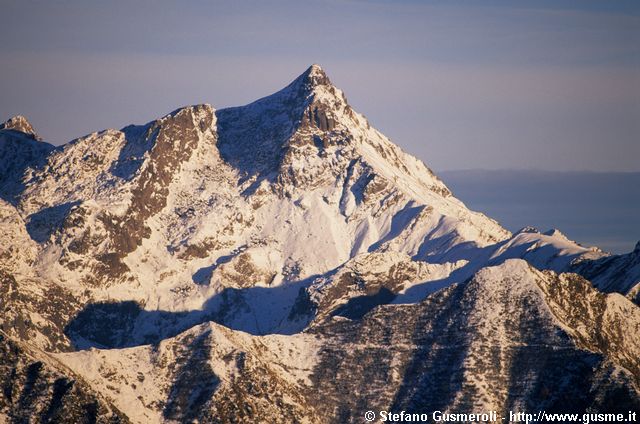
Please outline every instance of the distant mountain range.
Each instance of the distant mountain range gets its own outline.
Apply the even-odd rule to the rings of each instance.
[[[595,245],[606,251],[618,254],[628,252],[640,238],[640,228],[637,224],[637,218],[640,214],[640,172],[597,172],[575,171],[569,172],[526,170],[452,170],[437,173],[458,198],[463,199],[470,208],[481,211],[496,219],[506,228],[515,231],[527,225],[533,225],[539,228],[562,228],[563,232],[585,245]]]
[[[146,124],[93,133],[55,148],[41,140],[25,117],[13,117],[0,128],[0,325],[0,422],[276,422],[327,423],[362,422],[366,410],[472,412],[476,411],[623,412],[640,408],[640,243],[630,254],[614,255],[573,242],[556,229],[542,233],[530,226],[513,233],[491,218],[467,208],[425,164],[401,150],[350,107],[345,96],[315,64],[282,90],[245,106],[217,110],[207,104],[185,107]]]

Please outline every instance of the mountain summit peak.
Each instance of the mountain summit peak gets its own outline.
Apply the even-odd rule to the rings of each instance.
[[[322,76],[326,77],[326,75],[324,71],[320,65],[315,63],[314,63],[304,72],[310,74],[308,75],[318,76]]]
[[[35,131],[33,127],[26,117],[20,115],[16,115],[7,120],[0,125],[0,129],[5,129],[17,131],[21,132],[30,136],[35,139],[42,140]]]
[[[294,82],[300,84],[308,88],[313,88],[319,86],[331,86],[332,84],[325,72],[320,65],[316,64],[311,64]]]

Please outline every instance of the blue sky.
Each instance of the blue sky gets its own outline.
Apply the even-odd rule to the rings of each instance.
[[[470,168],[620,171],[640,171],[640,1],[337,1],[207,1],[177,2],[161,1],[118,2],[48,1],[2,1],[3,22],[0,26],[0,121],[18,113],[26,115],[46,140],[59,144],[95,130],[149,121],[183,105],[206,102],[218,108],[246,103],[283,87],[311,63],[321,63],[335,84],[344,90],[352,105],[395,142],[437,170]]]

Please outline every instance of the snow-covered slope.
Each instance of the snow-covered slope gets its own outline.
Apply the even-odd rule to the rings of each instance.
[[[92,386],[106,395],[135,422],[161,422],[165,419],[186,422],[197,419],[201,422],[233,422],[234,417],[252,422],[319,422],[300,391],[311,384],[311,377],[320,345],[314,336],[301,334],[294,337],[273,335],[257,337],[212,323],[206,323],[195,327],[174,338],[166,340],[156,345],[114,350],[88,350],[71,354],[56,354],[56,358],[88,379]]]
[[[638,346],[623,336],[596,337],[599,331],[617,335],[626,317],[636,317],[638,307],[615,294],[604,296],[579,277],[550,274],[571,271],[587,276],[602,291],[638,296],[637,252],[615,257],[574,243],[556,230],[543,233],[529,227],[512,235],[491,218],[470,210],[420,161],[402,151],[349,106],[345,96],[315,64],[279,92],[244,106],[218,110],[207,104],[184,107],[152,122],[92,133],[56,148],[40,141],[27,120],[18,116],[0,127],[0,291],[2,330],[13,340],[49,352],[78,351],[55,356],[87,379],[93,389],[106,395],[135,422],[217,420],[222,416],[271,419],[281,412],[283,423],[327,415],[339,422],[357,410],[356,404],[340,398],[341,390],[353,390],[357,398],[383,405],[411,405],[423,396],[444,406],[493,405],[498,409],[509,403],[502,391],[486,387],[491,377],[513,384],[521,377],[494,362],[538,354],[537,349],[519,349],[564,332],[558,343],[573,353],[551,355],[562,370],[570,358],[591,361],[589,352],[600,352],[596,374],[583,370],[592,382],[636,394],[639,369],[632,359]],[[384,389],[333,386],[333,371],[344,359],[344,375],[361,374],[387,383]],[[444,385],[447,372],[473,385],[431,399],[424,393],[422,379]],[[421,350],[462,342],[467,356],[424,357]],[[488,337],[497,348],[489,376],[481,367]],[[574,309],[607,318],[574,322],[565,312]],[[211,369],[205,382],[194,382],[193,367]],[[381,346],[362,331],[389,332]],[[525,322],[528,312],[540,317],[538,331]],[[430,370],[425,358],[443,361],[443,370]],[[575,278],[581,289],[555,290]],[[531,387],[519,387],[523,399],[535,399]],[[608,400],[607,389],[594,386],[592,392]],[[392,350],[392,367],[381,359],[388,357],[378,349]],[[584,402],[598,409],[600,400],[591,397]],[[518,317],[513,325],[503,322],[509,315]],[[265,402],[259,398],[267,393],[279,393]]]

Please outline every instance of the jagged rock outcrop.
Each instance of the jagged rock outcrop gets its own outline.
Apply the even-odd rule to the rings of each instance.
[[[27,135],[36,140],[40,141],[42,140],[36,132],[31,124],[23,115],[17,115],[0,124],[0,130],[11,130]]]

